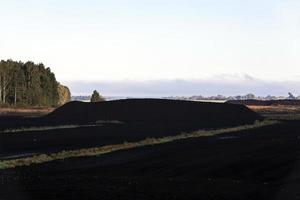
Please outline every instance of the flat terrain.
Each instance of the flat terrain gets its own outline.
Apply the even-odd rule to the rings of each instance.
[[[299,199],[300,171],[299,163],[300,155],[300,119],[280,119],[279,123],[262,127],[218,135],[184,139],[163,144],[152,145],[114,152],[96,156],[73,158],[14,168],[0,170],[0,199],[159,199]],[[162,137],[196,130],[195,124],[184,123],[178,126],[170,124],[133,124],[128,122],[117,124],[111,123],[88,127],[63,128],[55,130],[48,130],[26,131],[15,133],[0,134],[1,142],[1,159],[15,159],[8,156],[23,156],[20,154],[41,153],[46,153],[70,149],[74,149],[136,141],[150,137]]]
[[[184,140],[161,145],[152,146],[117,152],[95,157],[77,158],[6,170],[2,170],[0,193],[2,199],[11,199],[25,197],[29,199],[168,199],[215,199],[299,199],[300,170],[299,165],[300,146],[299,127],[300,121],[290,121],[284,123],[256,129],[218,136]]]
[[[251,99],[247,100],[230,100],[225,103],[234,104],[244,105],[261,106],[300,106],[300,100],[298,99],[290,99],[272,100],[262,100]]]
[[[5,117],[9,116],[13,116],[36,117],[42,116],[48,114],[54,110],[54,108],[0,108],[0,117],[5,116]]]
[[[175,128],[167,125],[163,127],[158,125],[150,124],[131,124],[107,124],[103,125],[87,127],[67,128],[56,129],[50,130],[28,131],[0,134],[0,151],[1,149],[0,159],[6,157],[28,154],[48,153],[57,151],[91,147],[122,143],[126,141],[129,142],[138,141],[150,137],[160,137],[179,134],[184,131],[191,131],[196,130],[195,127],[188,127],[188,125]]]

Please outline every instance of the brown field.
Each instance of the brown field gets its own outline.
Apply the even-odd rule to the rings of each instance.
[[[300,106],[284,105],[265,106],[255,105],[248,105],[247,107],[255,111],[260,113],[264,113],[268,112],[269,113],[273,112],[274,113],[300,113]]]
[[[41,108],[38,107],[34,108],[0,108],[0,116],[33,116],[41,116],[49,113],[53,111],[55,109],[53,108]]]

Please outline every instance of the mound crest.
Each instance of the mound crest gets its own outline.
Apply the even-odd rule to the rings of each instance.
[[[73,102],[68,103],[46,116],[45,118],[55,123],[76,123],[81,124],[90,123],[94,123],[99,120],[115,120],[132,123],[151,123],[158,124],[195,123],[202,127],[227,126],[253,123],[256,120],[262,120],[261,116],[253,111],[242,105],[226,104],[218,103],[198,102],[174,100],[152,99],[127,99],[125,100],[118,100],[93,103]]]

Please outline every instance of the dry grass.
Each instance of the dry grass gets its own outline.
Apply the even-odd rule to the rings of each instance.
[[[257,112],[261,112],[284,113],[299,113],[300,111],[300,106],[295,106],[287,105],[289,106],[283,105],[280,105],[276,106],[246,106],[253,110]]]
[[[38,116],[45,115],[53,111],[55,109],[53,108],[0,108],[0,115],[9,116]]]
[[[70,129],[84,127],[91,127],[102,126],[102,124],[93,124],[89,125],[67,125],[49,126],[31,127],[25,127],[13,129],[6,129],[0,132],[0,134],[17,133],[29,132],[36,131],[42,131],[53,130],[66,129]]]
[[[270,120],[300,120],[300,106],[286,105],[279,105],[275,106],[247,106],[251,109],[265,117]]]
[[[76,124],[70,124],[51,126],[41,126],[23,127],[10,129],[6,129],[2,131],[0,131],[0,134],[17,133],[29,132],[36,131],[42,131],[53,130],[66,129],[70,129],[84,127],[92,127],[103,126],[107,124],[123,124],[125,123],[120,121],[114,120],[99,120],[95,122],[95,124],[80,125]]]
[[[272,125],[279,122],[275,121],[265,121],[259,122],[259,121],[251,125],[247,125],[229,128],[220,129],[212,130],[201,130],[189,133],[182,133],[178,135],[173,136],[169,136],[158,138],[149,138],[136,142],[125,142],[122,144],[108,145],[99,147],[74,150],[58,152],[59,153],[46,154],[42,154],[24,158],[20,158],[11,160],[4,160],[0,161],[0,169],[5,169],[18,167],[25,166],[29,166],[33,164],[37,164],[41,163],[70,158],[80,157],[95,156],[112,152],[123,150],[131,149],[140,147],[153,145],[162,144],[184,139],[201,137],[205,136],[209,136],[221,134],[240,131],[249,129],[258,128],[264,126]]]

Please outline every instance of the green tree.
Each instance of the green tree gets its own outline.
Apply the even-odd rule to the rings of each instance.
[[[105,99],[101,96],[97,90],[94,90],[92,95],[91,98],[91,102],[96,102],[105,101]]]
[[[56,80],[55,75],[51,72],[50,68],[46,68],[43,64],[36,64],[32,62],[26,62],[26,63],[11,61],[13,60],[0,60],[0,105],[10,105],[33,106],[57,106],[59,101],[58,88],[58,83]]]

